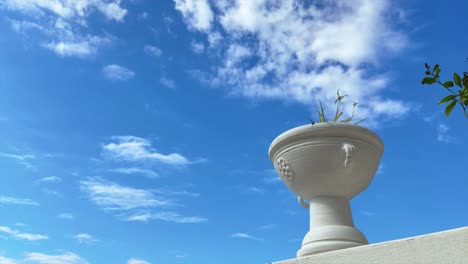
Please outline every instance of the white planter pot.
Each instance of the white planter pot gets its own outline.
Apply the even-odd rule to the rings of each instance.
[[[376,173],[383,151],[383,142],[376,134],[365,128],[356,125],[339,123],[318,123],[314,125],[305,125],[287,131],[277,137],[271,144],[269,150],[269,155],[279,176],[289,189],[296,194],[301,205],[310,209],[310,229],[303,240],[301,249],[297,253],[298,257],[334,250],[369,244],[363,234],[354,227],[349,201],[355,196],[366,189]]]

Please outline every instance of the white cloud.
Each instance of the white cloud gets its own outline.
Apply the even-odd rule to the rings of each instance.
[[[249,187],[248,190],[254,193],[260,194],[264,194],[264,190],[260,188],[256,187]]]
[[[85,0],[75,1],[53,0],[49,1],[39,0],[5,0],[0,3],[0,8],[5,8],[27,14],[32,14],[36,16],[45,16],[48,14],[53,14],[57,17],[64,19],[69,19],[86,18],[94,9],[100,11],[106,18],[121,21],[128,12],[120,6],[121,0],[95,0],[91,1]]]
[[[281,178],[279,177],[274,169],[263,170],[263,174],[267,175],[267,177],[265,177],[262,179],[264,183],[271,184],[281,183]]]
[[[97,241],[94,237],[90,235],[85,233],[80,233],[82,234],[78,234],[74,236],[73,236],[77,241],[78,243],[83,244],[92,244],[96,242]]]
[[[48,30],[39,24],[33,22],[27,21],[23,21],[19,20],[9,19],[10,24],[13,30],[19,33],[24,33],[30,30],[37,30],[43,32]]]
[[[106,78],[111,80],[118,81],[124,81],[133,78],[136,74],[131,70],[122,66],[112,64],[110,65],[106,65],[102,70],[103,73]]]
[[[144,47],[144,51],[148,54],[152,56],[158,57],[162,55],[162,50],[159,48],[155,46],[149,45],[145,45]]]
[[[209,44],[210,47],[214,47],[218,46],[223,39],[223,36],[218,32],[212,32],[207,35],[208,40]]]
[[[168,88],[173,89],[176,87],[174,81],[165,77],[161,77],[160,79],[160,83],[164,86]]]
[[[38,180],[37,182],[44,183],[54,183],[61,182],[61,178],[60,178],[56,176],[52,176],[48,177],[45,177]]]
[[[179,223],[202,223],[207,221],[207,219],[206,218],[193,216],[187,217],[188,216],[183,216],[175,212],[156,212],[158,213],[154,213],[150,214],[148,219],[160,220]]]
[[[127,13],[127,10],[122,8],[120,5],[121,0],[117,0],[109,3],[107,3],[103,1],[98,1],[96,5],[97,5],[98,10],[104,15],[105,15],[107,19],[119,21],[123,21],[123,20]]]
[[[86,57],[91,56],[96,54],[99,48],[108,44],[113,40],[108,36],[103,37],[97,36],[87,36],[79,39],[62,40],[54,41],[42,44],[42,46],[52,51],[58,55],[62,57]]]
[[[368,217],[372,217],[378,215],[374,212],[364,210],[360,212],[362,213],[361,214]]]
[[[37,253],[33,252],[34,253],[28,253],[24,259],[25,261],[29,263],[46,264],[89,264],[89,263],[78,255],[74,253],[70,252],[66,252],[62,254],[58,255],[50,255],[41,253]]]
[[[447,125],[440,123],[437,128],[437,141],[444,143],[454,143],[455,141],[455,139],[447,133],[449,133],[449,128]]]
[[[181,223],[199,223],[207,220],[204,218],[193,216],[188,217],[172,211],[155,211],[155,209],[167,208],[175,205],[174,200],[165,197],[166,193],[122,186],[111,182],[106,182],[99,179],[88,179],[90,180],[80,182],[81,190],[89,196],[89,199],[104,210],[113,214],[121,220],[132,221],[138,221],[143,222],[151,220],[160,220]],[[155,193],[159,194],[157,197]]]
[[[14,160],[19,164],[20,164],[25,167],[25,168],[30,170],[37,171],[37,168],[32,164],[28,161],[36,158],[36,156],[31,154],[24,154],[22,155],[18,154],[14,154],[2,152],[0,152],[0,157],[2,157],[9,158]]]
[[[88,20],[91,14],[99,14],[109,20],[122,22],[128,11],[121,6],[121,0],[94,0],[90,1],[86,0],[75,1],[55,0],[51,1],[37,0],[3,0],[0,4],[0,9],[7,9],[25,15],[21,21],[11,19],[12,28],[16,31],[24,33],[32,29],[37,30],[43,34],[41,46],[50,50],[62,57],[86,57],[96,54],[99,48],[110,42],[112,39],[107,36],[103,37],[87,33],[90,29],[88,26]]]
[[[0,257],[0,264],[18,264],[20,263],[16,261],[16,260],[8,258],[1,256]]]
[[[16,239],[33,241],[42,240],[48,239],[48,236],[39,234],[34,234],[22,232],[18,231],[20,230],[15,230],[5,226],[0,226],[0,232],[2,232]]]
[[[268,224],[261,226],[260,229],[267,230],[273,229],[277,227],[277,225],[275,224]]]
[[[149,262],[141,259],[131,258],[133,259],[129,259],[127,262],[127,264],[152,264]]]
[[[145,176],[149,178],[157,178],[160,176],[154,171],[149,169],[145,169],[134,167],[131,167],[127,168],[119,168],[113,169],[110,171],[124,174],[139,174]]]
[[[379,166],[376,173],[378,175],[384,174],[385,166],[383,162],[382,161],[379,165]]]
[[[181,190],[176,191],[165,189],[153,189],[152,192],[163,195],[168,196],[178,196],[195,197],[199,197],[200,195],[199,193],[191,192],[185,190],[179,191]]]
[[[57,216],[57,217],[61,219],[64,219],[69,220],[74,219],[74,218],[73,214],[69,213],[62,213]]]
[[[246,239],[257,240],[262,240],[262,239],[255,237],[246,233],[234,233],[236,234],[232,234],[231,237],[236,238]]]
[[[205,48],[204,44],[202,42],[192,41],[191,44],[191,48],[194,53],[198,54],[202,54],[204,52]]]
[[[165,200],[160,200],[155,197],[154,194],[147,190],[121,186],[114,183],[101,181],[96,179],[91,179],[89,180],[80,182],[81,186],[81,190],[88,194],[90,199],[99,206],[108,211],[119,211],[126,210],[147,208],[164,206],[170,204],[170,202]]]
[[[263,178],[263,182],[267,183],[268,184],[281,183],[281,178],[280,178],[277,176],[273,176],[269,177]]]
[[[140,13],[137,15],[138,20],[145,20],[149,18],[150,16],[148,12],[145,11]]]
[[[174,0],[176,9],[181,12],[185,20],[189,25],[192,28],[196,30],[206,31],[211,29],[214,16],[213,12],[207,0]]]
[[[5,196],[0,196],[0,205],[3,204],[9,204],[22,205],[39,206],[39,203],[36,202],[30,199],[26,198],[9,197]]]
[[[155,161],[166,164],[173,165],[187,165],[193,163],[182,155],[178,153],[164,154],[157,151],[147,139],[133,136],[115,136],[111,138],[112,142],[103,145],[103,155],[108,158],[127,161]]]
[[[371,124],[386,118],[400,118],[411,110],[411,105],[402,101],[382,97],[383,90],[389,86],[390,78],[384,73],[375,73],[380,71],[378,67],[385,58],[403,49],[407,42],[406,36],[393,28],[394,21],[390,21],[388,13],[390,2],[386,0],[364,0],[352,1],[336,0],[317,3],[307,3],[297,0],[286,0],[273,3],[268,0],[236,0],[232,1],[216,1],[217,15],[203,28],[211,48],[217,47],[221,61],[220,66],[212,73],[211,84],[225,86],[231,94],[260,99],[275,99],[298,102],[307,105],[314,105],[319,99],[332,110],[337,89],[341,90],[342,94],[348,94],[350,99],[345,104],[345,112],[350,113],[352,100],[359,102],[358,116],[369,117]],[[180,4],[192,1],[176,1],[176,9],[180,11],[185,18],[188,12],[194,17],[201,17],[189,12],[189,8]],[[198,19],[185,19],[188,27],[197,29]],[[211,31],[212,24],[219,24],[223,31]],[[222,43],[211,45],[210,39],[223,39]]]

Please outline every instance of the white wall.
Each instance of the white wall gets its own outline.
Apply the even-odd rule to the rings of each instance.
[[[460,228],[404,239],[385,242],[352,248],[328,252],[297,259],[274,262],[274,264],[375,264],[402,264],[406,263],[411,264],[468,264],[468,226]]]

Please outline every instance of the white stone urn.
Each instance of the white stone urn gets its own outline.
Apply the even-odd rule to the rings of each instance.
[[[298,196],[299,203],[310,210],[310,229],[303,240],[301,249],[297,253],[298,257],[334,250],[358,246],[368,244],[366,237],[354,227],[349,201],[358,194],[368,187],[377,170],[383,151],[383,142],[375,133],[363,127],[352,124],[330,122],[305,125],[294,128],[283,133],[273,140],[269,149],[269,156],[273,163],[276,171],[288,188]]]

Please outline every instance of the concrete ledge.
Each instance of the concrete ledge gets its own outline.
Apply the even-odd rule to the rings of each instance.
[[[273,264],[375,264],[401,264],[405,263],[412,264],[468,264],[468,226],[460,228],[414,237],[351,248],[323,253],[301,258],[275,262]]]

